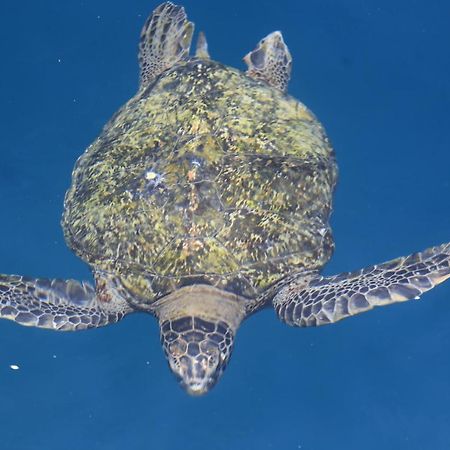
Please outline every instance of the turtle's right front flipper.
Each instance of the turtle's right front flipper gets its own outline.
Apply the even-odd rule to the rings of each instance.
[[[118,321],[126,314],[132,311],[125,301],[117,298],[103,297],[99,298],[96,294],[94,289],[89,283],[80,283],[74,280],[63,280],[35,279],[18,276],[0,275],[0,318],[13,320],[23,325],[57,330],[72,331],[103,326]]]
[[[450,242],[406,257],[401,257],[385,263],[373,266],[351,273],[344,273],[329,277],[323,277],[313,273],[301,274],[289,284],[280,290],[273,299],[274,306],[281,320],[292,326],[316,326],[336,322],[344,318],[370,310],[377,307],[419,298],[422,294],[438,285],[450,277]]]

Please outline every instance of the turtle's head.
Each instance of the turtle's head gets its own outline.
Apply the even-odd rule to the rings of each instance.
[[[171,321],[166,321],[161,324],[161,341],[171,369],[178,379],[183,388],[190,394],[195,396],[207,393],[217,382],[224,370],[231,355],[234,337],[231,329],[224,321],[212,322],[197,317],[187,316]]]
[[[245,314],[245,308],[243,299],[231,293],[203,284],[197,284],[183,287],[162,298],[157,309],[160,327],[162,345],[172,371],[180,381],[183,388],[191,395],[201,395],[207,393],[217,382],[224,370],[231,356],[236,331]]]

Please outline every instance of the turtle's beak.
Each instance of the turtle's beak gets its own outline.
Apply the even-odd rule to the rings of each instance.
[[[223,322],[211,322],[195,317],[184,317],[173,321],[167,321],[161,324],[161,341],[171,369],[179,380],[183,388],[190,394],[196,396],[207,393],[215,384],[222,374],[231,355],[233,343],[233,334],[230,328]]]
[[[214,355],[205,356],[200,353],[194,356],[188,355],[183,355],[180,359],[180,364],[173,364],[173,359],[169,358],[169,364],[172,370],[180,380],[180,384],[190,395],[197,396],[205,394],[213,387],[220,377],[225,366],[221,360],[219,351],[216,350]]]

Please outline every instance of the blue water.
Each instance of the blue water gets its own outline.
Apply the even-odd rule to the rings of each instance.
[[[148,315],[134,315],[113,326],[85,332],[67,334],[22,327],[8,321],[0,321],[0,450],[103,449],[218,449],[367,450],[378,449],[445,450],[450,448],[450,282],[425,295],[422,300],[380,309],[333,325],[314,329],[294,329],[281,324],[270,309],[250,318],[239,331],[232,361],[218,386],[204,398],[190,398],[176,385],[160,348],[156,322]],[[191,19],[206,32],[212,57],[230,65],[243,68],[242,58],[265,34],[281,28],[295,60],[290,93],[308,105],[325,125],[337,152],[340,174],[333,218],[337,252],[325,271],[329,274],[355,269],[450,240],[450,26],[450,3],[445,0],[276,0],[214,2],[202,0],[184,2]],[[90,279],[88,268],[65,247],[59,222],[73,164],[115,110],[135,92],[138,78],[136,48],[140,27],[157,2],[140,0],[120,1],[1,0],[0,7],[0,199],[0,272],[52,277]]]

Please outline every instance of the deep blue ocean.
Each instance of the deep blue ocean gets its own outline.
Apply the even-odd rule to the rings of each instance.
[[[157,322],[149,315],[131,315],[116,325],[78,333],[60,333],[20,326],[5,320],[0,322],[0,450],[114,450],[118,449],[195,450],[301,449],[306,450],[443,450],[450,449],[450,281],[414,301],[378,309],[327,327],[294,329],[280,323],[270,308],[248,319],[239,330],[232,359],[220,383],[204,398],[191,398],[180,389],[168,368],[160,346]],[[450,240],[450,2],[443,0],[270,0],[217,2],[202,0],[186,0],[184,4],[191,20],[206,33],[212,58],[244,70],[243,56],[267,33],[281,29],[295,61],[289,92],[311,108],[325,126],[336,151],[340,172],[332,220],[337,251],[324,273],[332,274],[367,266]],[[137,45],[141,25],[158,2],[146,0],[116,1],[2,0],[0,4],[0,273],[90,280],[90,270],[66,248],[60,226],[64,192],[68,188],[73,164],[117,108],[136,92],[138,80]]]

